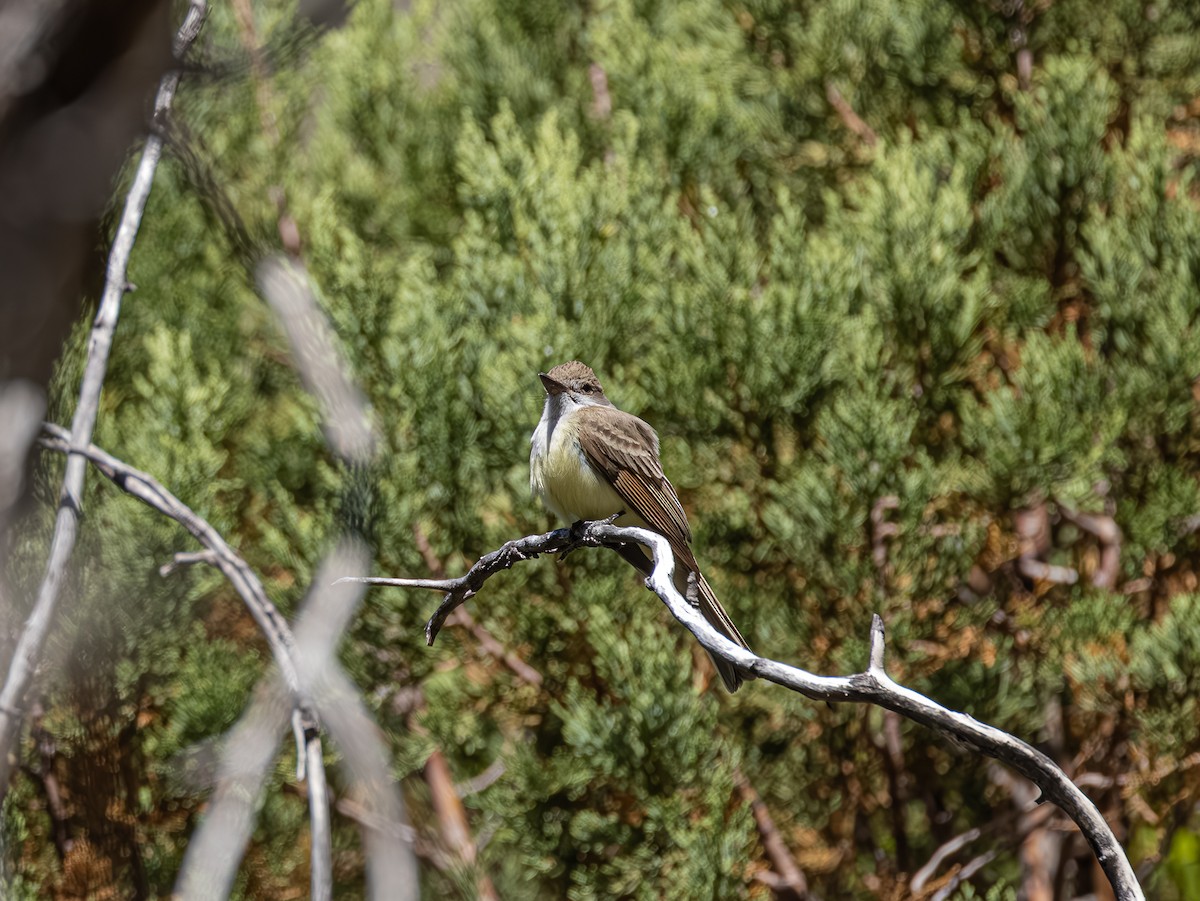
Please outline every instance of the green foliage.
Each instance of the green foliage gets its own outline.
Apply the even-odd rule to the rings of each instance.
[[[536,371],[575,357],[594,365],[615,402],[655,425],[710,580],[753,647],[822,673],[861,670],[871,612],[885,616],[896,678],[1035,743],[1079,771],[1125,780],[1111,796],[1140,860],[1167,850],[1152,879],[1166,897],[1191,897],[1195,823],[1169,834],[1169,810],[1196,797],[1195,660],[1200,643],[1197,558],[1200,253],[1195,159],[1172,134],[1200,90],[1194,3],[1061,0],[1006,13],[1004,4],[889,0],[557,3],[472,0],[448,4],[360,1],[345,25],[268,73],[185,80],[180,112],[252,241],[274,244],[281,188],[322,302],[382,435],[374,486],[332,462],[279,332],[228,234],[183,165],[165,161],[145,216],[103,399],[96,442],[164,483],[243,552],[283,611],[291,613],[346,512],[373,510],[379,572],[425,576],[432,556],[451,574],[510,538],[549,526],[528,497],[528,439],[541,407]],[[461,781],[503,764],[500,780],[466,798],[478,861],[423,869],[426,897],[473,897],[485,873],[503,898],[760,897],[764,855],[737,774],[754,786],[821,897],[903,896],[912,873],[946,840],[1013,808],[984,765],[908,726],[900,730],[898,773],[877,712],[823,706],[755,682],[733,697],[706,690],[703,657],[616,556],[579,552],[566,561],[536,560],[497,578],[469,605],[477,623],[542,676],[532,685],[454,626],[429,650],[420,631],[434,597],[376,589],[349,628],[341,659],[381,725],[423,845],[444,854],[422,768],[436,747]],[[76,808],[69,827],[113,862],[112,891],[166,897],[205,796],[198,760],[239,714],[269,658],[233,591],[207,569],[157,572],[191,537],[90,475],[81,549],[41,684],[58,774]],[[247,899],[292,894],[307,876],[304,806],[281,755],[237,889]],[[35,779],[20,779],[5,820],[22,849],[12,883],[50,892],[64,877]],[[41,500],[19,539],[12,580],[27,594],[40,576],[61,460],[41,461]],[[959,898],[1013,898],[1020,888],[1019,847],[996,835],[997,859],[955,890]],[[1019,522],[1044,508],[1049,529],[1035,555],[1081,574],[1074,588],[1021,576]],[[1111,547],[1077,523],[1076,513],[1112,518],[1122,535],[1115,591],[1093,585]],[[82,322],[56,377],[53,418],[69,419],[86,339]],[[357,831],[339,820],[335,841],[340,892],[363,891]],[[207,25],[211,56],[242,54],[233,12],[219,8]],[[1032,54],[1027,91],[1013,59],[1017,24]],[[255,9],[264,35],[286,22],[288,8]]]

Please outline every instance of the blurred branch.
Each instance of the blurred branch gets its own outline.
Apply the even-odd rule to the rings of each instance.
[[[776,877],[770,884],[772,891],[785,901],[805,901],[809,897],[806,877],[792,855],[771,816],[766,804],[744,774],[740,770],[735,773],[735,783],[742,798],[750,807],[765,851],[774,869]]]
[[[46,570],[32,610],[17,642],[0,696],[0,801],[8,789],[10,760],[15,758],[22,708],[57,607],[58,598],[77,537],[86,468],[84,456],[73,451],[68,456]],[[104,289],[89,340],[88,353],[70,435],[70,448],[82,448],[89,444],[93,432],[113,338],[127,284],[126,271],[162,150],[162,139],[153,134],[148,137],[132,183],[110,253]],[[197,37],[207,12],[206,0],[192,0],[175,40],[176,57],[181,58]],[[161,80],[154,106],[154,119],[162,120],[171,107],[182,73],[177,69],[167,73]]]
[[[317,576],[313,588],[304,615],[314,626],[299,628],[302,661],[314,668],[310,676],[319,693],[320,703],[329,734],[337,744],[363,800],[386,827],[364,829],[363,845],[366,856],[368,897],[401,901],[419,897],[418,869],[412,843],[395,837],[404,832],[404,802],[391,776],[389,752],[355,685],[335,662],[336,647],[363,594],[359,590],[351,597],[329,585],[330,572],[366,568],[370,560],[365,543],[356,537],[345,538],[327,555]],[[306,390],[314,396],[320,409],[324,434],[330,449],[348,469],[349,483],[343,514],[348,535],[368,535],[371,530],[371,469],[379,445],[366,399],[353,379],[338,346],[335,333],[318,301],[312,279],[301,261],[274,254],[256,263],[255,274],[259,292],[273,309],[291,346],[293,364]],[[288,242],[284,219],[288,219],[280,190],[281,233]]]
[[[1145,898],[1121,846],[1093,803],[1050,758],[1022,740],[964,714],[942,707],[926,697],[893,681],[884,670],[884,623],[878,615],[873,616],[869,644],[869,662],[866,671],[849,676],[821,676],[757,655],[719,634],[673,585],[674,561],[667,539],[646,529],[616,527],[606,522],[591,522],[511,541],[477,561],[465,575],[454,579],[393,579],[373,577],[346,577],[338,581],[422,588],[446,592],[442,601],[426,626],[427,643],[432,643],[449,613],[480,591],[486,580],[496,573],[544,553],[559,553],[585,547],[621,548],[636,543],[651,549],[655,566],[645,583],[709,652],[744,670],[815,700],[867,702],[895,712],[934,731],[956,745],[1003,762],[1037,785],[1044,799],[1052,801],[1074,821],[1091,846],[1120,900]]]
[[[221,758],[216,787],[208,803],[204,818],[190,840],[176,880],[174,896],[182,901],[193,901],[228,898],[245,848],[254,824],[262,787],[268,778],[287,719],[286,707],[279,692],[268,683],[260,683],[253,700],[229,734]],[[309,787],[308,797],[310,809],[316,804],[328,804],[327,792],[321,799]]]
[[[1059,504],[1059,513],[1065,519],[1096,538],[1101,547],[1100,563],[1091,580],[1093,585],[1099,588],[1114,589],[1119,575],[1120,558],[1122,538],[1121,530],[1112,516],[1104,514],[1093,514],[1078,512]]]
[[[466,797],[483,791],[502,778],[506,771],[506,766],[502,758],[498,758],[481,773],[474,777],[454,784],[455,792],[461,797]]]
[[[256,276],[260,292],[274,310],[291,346],[297,370],[306,388],[320,404],[327,442],[332,450],[348,464],[365,464],[371,461],[377,444],[363,396],[349,376],[337,350],[333,332],[319,305],[306,270],[299,262],[276,256],[264,259],[257,267]]]
[[[828,101],[837,113],[845,126],[869,147],[875,146],[878,141],[877,134],[855,111],[832,82],[826,82],[826,96]]]
[[[1078,580],[1078,572],[1070,567],[1050,564],[1039,558],[1051,549],[1049,512],[1044,500],[1032,506],[1015,511],[1013,515],[1014,524],[1019,543],[1018,571],[1027,578],[1058,584],[1075,584]]]
[[[440,826],[440,834],[451,852],[470,870],[476,870],[477,849],[471,834],[464,806],[452,779],[448,765],[441,751],[435,748],[425,764],[425,777],[430,788],[433,804]],[[477,897],[483,901],[497,901],[498,896],[490,879],[485,873],[479,872],[476,879]]]
[[[166,577],[186,566],[205,564],[217,566],[217,557],[213,551],[206,549],[201,551],[191,552],[176,552],[171,561],[165,563],[159,567],[159,576]]]
[[[613,104],[609,88],[606,70],[601,64],[594,62],[588,66],[588,76],[593,96],[593,101],[589,111],[592,118],[603,121],[609,119],[612,112]]]
[[[953,895],[954,891],[971,877],[995,858],[997,852],[989,851],[974,858],[953,875],[946,885],[942,887],[932,896],[931,901],[948,901]]]
[[[936,849],[929,859],[913,876],[909,886],[913,895],[920,896],[928,884],[933,881],[939,868],[944,862],[963,849],[986,835],[990,836],[1003,831],[1007,842],[1021,843],[1028,833],[1044,824],[1052,816],[1053,808],[1033,804],[1022,810],[1014,811],[992,819],[985,826],[972,828],[946,841]]]
[[[344,538],[327,555],[316,574],[296,630],[302,660],[306,666],[328,735],[342,754],[341,772],[376,825],[363,830],[363,848],[366,856],[368,897],[390,901],[415,901],[419,896],[418,868],[412,842],[403,837],[410,834],[403,798],[391,770],[391,757],[380,730],[363,701],[359,689],[337,663],[337,647],[362,598],[362,591],[343,592],[329,586],[334,574],[349,566],[367,566],[370,558],[362,541]]]
[[[364,846],[367,853],[369,898],[416,899],[417,870],[411,842],[412,830],[404,821],[403,803],[389,775],[387,754],[354,685],[336,663],[335,654],[340,637],[357,607],[362,593],[327,587],[311,589],[296,627],[297,659],[303,684],[318,700],[327,732],[340,749],[353,786],[362,801],[356,809],[364,823]],[[183,899],[227,896],[233,884],[244,849],[251,838],[257,801],[267,781],[285,719],[281,702],[268,684],[263,683],[254,702],[233,730],[222,758],[222,774],[208,812],[190,845],[177,881],[177,894]],[[332,898],[331,840],[328,791],[321,760],[322,746],[315,734],[304,743],[309,767],[308,797],[313,862],[311,897],[315,900]],[[360,542],[344,540],[328,554],[313,583],[328,586],[330,570],[366,564],[367,558]]]

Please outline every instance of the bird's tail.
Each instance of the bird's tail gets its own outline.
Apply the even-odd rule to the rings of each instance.
[[[711,587],[702,575],[698,573],[698,606],[701,613],[710,624],[729,639],[749,650],[749,646],[722,606]],[[753,674],[739,669],[728,661],[709,653],[710,657],[727,689],[731,692],[737,691],[743,681],[756,678]]]

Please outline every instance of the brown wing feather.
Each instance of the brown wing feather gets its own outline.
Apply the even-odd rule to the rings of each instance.
[[[657,435],[649,425],[636,417],[612,407],[587,407],[574,415],[588,417],[590,427],[579,430],[580,446],[593,467],[603,474],[629,508],[655,531],[667,537],[678,563],[699,576],[698,605],[705,618],[716,628],[736,643],[748,648],[748,644],[738,630],[701,574],[690,546],[691,532],[685,513],[672,486],[662,470]],[[743,681],[743,674],[723,659],[712,657],[713,661],[728,690],[736,691]],[[645,571],[644,558],[641,564],[631,561],[635,567]]]
[[[590,427],[579,430],[580,445],[591,464],[602,473],[633,512],[670,541],[672,549],[684,564],[694,569],[696,562],[689,546],[692,537],[685,513],[672,486],[664,475],[658,456],[658,439],[652,428],[636,417],[612,407],[587,407],[574,415],[587,417]]]

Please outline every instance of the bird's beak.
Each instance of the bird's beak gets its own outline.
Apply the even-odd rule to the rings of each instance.
[[[546,373],[539,373],[539,377],[543,384],[547,393],[551,396],[558,395],[564,393],[568,390],[566,386],[551,377]]]

